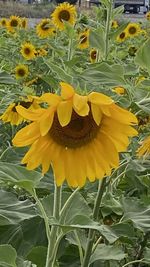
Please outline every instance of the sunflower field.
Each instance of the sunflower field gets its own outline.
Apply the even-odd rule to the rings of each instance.
[[[30,28],[28,19],[19,17],[14,14],[8,18],[0,18],[0,175],[0,267],[134,267],[150,267],[150,11],[146,15],[145,20],[138,22],[129,21],[123,17],[123,6],[113,9],[113,0],[102,0],[100,6],[92,8],[88,14],[79,12],[75,6],[65,2],[57,5],[48,18],[41,19],[34,28]]]

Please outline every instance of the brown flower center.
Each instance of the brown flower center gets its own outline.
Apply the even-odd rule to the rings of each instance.
[[[26,73],[24,69],[22,68],[21,68],[17,70],[17,74],[21,77],[24,77]]]
[[[48,22],[44,22],[41,24],[41,28],[44,32],[45,31],[49,30],[50,26],[49,28],[49,23]]]
[[[12,108],[12,111],[17,113],[16,107],[19,105],[20,105],[25,108],[27,109],[31,106],[33,102],[29,102],[28,100],[28,102],[22,101],[20,102],[16,102],[15,106]]]
[[[124,39],[125,35],[125,33],[123,31],[120,35],[120,38],[123,39]]]
[[[91,59],[95,60],[97,55],[97,51],[95,50],[91,52]]]
[[[10,25],[13,27],[17,27],[18,25],[18,21],[16,19],[12,19],[10,22]]]
[[[131,34],[135,34],[137,30],[136,29],[136,28],[132,26],[132,27],[129,28],[129,33]]]
[[[83,34],[83,35],[80,36],[80,44],[86,43],[87,41],[87,36]]]
[[[76,148],[81,147],[91,142],[96,136],[99,130],[99,127],[95,122],[92,116],[91,111],[88,116],[82,117],[78,115],[75,111],[73,111],[70,123],[67,126],[63,127],[60,124],[56,112],[55,114],[53,123],[49,133],[52,139],[58,144],[64,147],[69,148]]]
[[[22,27],[25,28],[26,26],[26,21],[24,19],[22,22]]]
[[[31,52],[30,48],[26,47],[24,49],[24,53],[27,55],[29,55]]]
[[[2,20],[1,22],[2,26],[5,26],[6,24],[6,20]]]
[[[63,19],[65,21],[69,21],[70,17],[70,15],[69,11],[66,10],[62,10],[62,12],[61,10],[58,16],[58,17],[61,22],[63,22]]]

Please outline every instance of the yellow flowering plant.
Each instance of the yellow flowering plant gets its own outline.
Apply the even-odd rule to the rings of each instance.
[[[0,194],[2,203],[0,223],[0,264],[10,265],[5,256],[2,262],[2,250],[11,257],[14,266],[24,266],[28,265],[46,267],[79,266],[83,267],[108,266],[124,267],[134,264],[143,267],[147,266],[149,246],[149,183],[150,163],[149,159],[150,149],[149,124],[150,108],[150,70],[149,53],[150,45],[148,28],[143,23],[129,22],[124,20],[122,7],[114,8],[112,0],[102,0],[99,7],[93,8],[85,20],[75,7],[67,2],[57,5],[49,17],[41,19],[33,29],[27,19],[13,15],[9,18],[0,18],[0,67],[0,90],[1,104],[0,108],[1,130],[0,149],[1,153],[0,170],[0,179],[1,187]]]

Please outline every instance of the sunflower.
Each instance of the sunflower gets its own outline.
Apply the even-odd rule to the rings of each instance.
[[[150,11],[146,13],[146,19],[149,20],[150,20]]]
[[[85,49],[89,47],[89,29],[87,29],[83,32],[79,33],[79,37],[77,38],[79,38],[79,42],[78,47],[81,49]]]
[[[120,43],[124,41],[125,41],[125,40],[127,37],[127,32],[124,31],[122,32],[118,35],[116,40],[118,41],[116,42],[120,42]]]
[[[43,48],[41,48],[37,50],[35,54],[37,56],[45,56],[49,53]]]
[[[21,18],[21,20],[20,24],[22,28],[26,29],[28,25],[28,22],[27,18]]]
[[[6,26],[9,32],[13,32],[11,33],[15,32],[15,29],[19,28],[20,24],[20,22],[21,22],[19,17],[17,16],[11,16],[9,20],[7,22]]]
[[[90,50],[90,61],[91,63],[95,63],[97,58],[97,50],[93,48],[93,49]]]
[[[129,23],[125,30],[125,32],[126,32],[128,37],[134,37],[138,35],[140,33],[141,29],[139,24],[135,23]]]
[[[25,85],[26,86],[28,87],[33,85],[33,84],[37,83],[37,82],[39,78],[37,77],[33,79],[26,82]]]
[[[76,15],[77,17],[75,6],[68,4],[70,3],[64,2],[57,6],[51,16],[52,16],[52,21],[53,23],[58,29],[63,30],[65,29],[65,25],[64,22],[67,22],[71,24],[72,25],[74,25],[76,21]]]
[[[113,20],[111,26],[111,27],[115,29],[118,28],[118,22],[115,20]]]
[[[0,21],[0,26],[2,27],[6,27],[7,23],[7,19],[6,18],[2,18]]]
[[[28,66],[21,64],[20,64],[16,66],[15,71],[16,79],[19,79],[27,77],[29,72]]]
[[[39,108],[39,104],[38,106],[37,101],[30,96],[27,96],[29,97],[23,99],[20,101],[15,102],[10,104],[4,113],[0,117],[0,118],[4,123],[8,122],[12,125],[17,125],[21,124],[21,123],[26,120],[17,112],[17,106],[21,106],[27,108],[25,109],[29,109],[33,110]]]
[[[39,37],[42,38],[46,38],[50,36],[53,36],[56,32],[54,25],[53,27],[50,19],[42,19],[42,21],[38,24],[37,24],[36,28],[36,32]]]
[[[137,116],[138,122],[138,130],[143,130],[149,127],[150,125],[150,115],[143,116],[139,115]]]
[[[118,86],[120,87],[116,87],[112,89],[112,91],[119,95],[124,95],[126,91],[124,87]]]
[[[134,46],[130,46],[128,50],[129,55],[131,56],[135,56],[137,51],[137,48]]]
[[[48,103],[48,108],[41,108],[34,112],[21,107],[17,108],[18,113],[33,122],[20,130],[13,139],[13,144],[18,147],[32,145],[22,160],[22,164],[27,164],[27,169],[31,170],[41,165],[43,174],[46,173],[51,165],[54,172],[57,186],[60,186],[66,179],[69,186],[75,187],[79,186],[81,187],[85,184],[87,177],[91,182],[97,179],[101,179],[106,175],[110,175],[112,168],[117,168],[119,164],[119,152],[126,151],[129,144],[129,137],[137,135],[137,131],[131,126],[138,121],[133,114],[121,108],[113,102],[111,98],[100,93],[94,92],[84,96],[77,94],[71,85],[61,82],[61,95],[46,93],[39,98],[38,101]]]
[[[138,156],[140,157],[144,155],[146,155],[146,156],[150,154],[150,136],[146,137],[148,138],[145,138],[142,144],[137,151]]]
[[[20,51],[22,55],[26,60],[30,60],[34,58],[35,58],[36,50],[34,46],[34,45],[29,42],[25,42],[27,43],[22,44],[21,49],[21,51]]]

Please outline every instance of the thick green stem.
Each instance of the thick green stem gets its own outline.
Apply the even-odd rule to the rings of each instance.
[[[93,213],[93,218],[96,222],[98,220],[99,214],[99,209],[101,202],[102,198],[106,183],[106,179],[103,179],[103,180],[99,182],[99,185],[97,195],[95,202]],[[95,236],[95,230],[91,229],[89,231],[87,245],[85,252],[84,258],[83,261],[82,267],[87,267],[89,266],[89,262],[92,252],[93,245]]]
[[[48,238],[48,249],[47,253],[46,266],[44,267],[54,267],[55,261],[55,257],[54,257],[56,254],[55,247],[56,249],[55,245],[57,237],[57,234],[58,226],[53,225],[51,228],[49,240]],[[55,184],[54,199],[53,216],[56,220],[59,220],[59,217],[61,205],[61,187],[57,187]]]
[[[107,60],[109,49],[109,38],[110,24],[112,9],[112,4],[113,6],[112,1],[113,0],[110,0],[109,7],[107,7],[107,15],[106,24],[105,39],[105,60]]]

